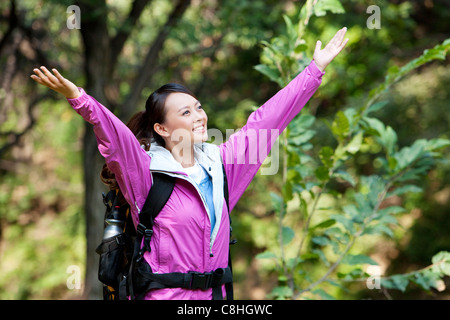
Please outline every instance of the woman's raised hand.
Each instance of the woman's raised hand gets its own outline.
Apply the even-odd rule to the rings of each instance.
[[[37,68],[33,69],[35,75],[31,75],[31,78],[35,81],[57,92],[62,94],[69,99],[73,99],[79,97],[81,94],[78,88],[75,84],[68,80],[63,77],[56,69],[52,69],[53,74],[45,67],[41,65],[40,69]]]
[[[320,40],[317,41],[313,57],[317,67],[322,71],[324,71],[327,65],[340,53],[347,43],[349,39],[347,38],[343,40],[347,30],[346,26],[337,32],[327,45],[326,45],[324,49],[321,49],[322,44]]]

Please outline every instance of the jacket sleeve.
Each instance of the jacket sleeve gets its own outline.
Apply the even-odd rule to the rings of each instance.
[[[312,60],[309,65],[284,88],[277,93],[259,108],[250,115],[245,126],[237,132],[231,135],[229,139],[220,146],[220,150],[225,169],[227,176],[229,188],[229,197],[230,211],[236,204],[256,174],[272,147],[277,138],[293,118],[297,115],[312,96],[320,85],[324,72],[320,71]]]
[[[110,170],[114,173],[119,186],[125,198],[130,205],[133,218],[137,218],[137,214],[144,203],[151,186],[151,177],[149,168],[151,159],[149,155],[140,146],[138,141],[129,128],[108,109],[89,95],[80,87],[81,96],[75,99],[67,99],[74,110],[84,118],[88,122],[93,125],[93,129],[96,136],[98,148],[100,153],[104,158]]]

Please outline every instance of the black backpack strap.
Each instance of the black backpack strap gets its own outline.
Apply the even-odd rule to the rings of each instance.
[[[157,185],[157,188],[151,188],[143,207],[139,215],[140,223],[147,227],[153,227],[153,221],[164,206],[169,198],[173,190],[175,183],[175,177],[157,172],[152,173],[153,181],[153,185]]]
[[[153,180],[153,184],[150,190],[143,207],[139,215],[139,223],[137,226],[137,234],[139,242],[137,245],[139,245],[144,237],[144,246],[139,253],[138,261],[146,251],[150,251],[150,242],[153,232],[153,228],[154,220],[167,202],[174,188],[176,178],[172,176],[161,173],[152,173]]]
[[[236,240],[231,240],[232,233],[232,229],[231,224],[232,223],[231,218],[229,203],[229,195],[228,182],[224,165],[222,160],[222,165],[224,184],[224,197],[226,202],[228,215],[229,215],[230,227],[230,244],[232,245],[236,243]],[[225,285],[227,300],[233,300],[234,298],[233,290],[232,273],[232,268],[231,253],[229,248],[228,261],[228,266],[231,273],[231,281],[225,283]],[[222,294],[221,288],[218,288],[215,293],[213,288],[213,296],[223,295]],[[220,289],[220,292],[217,291]]]
[[[162,173],[154,172],[152,173],[153,181],[152,186],[147,197],[142,210],[139,215],[139,223],[136,229],[136,236],[133,255],[130,267],[128,283],[130,292],[129,293],[132,300],[134,298],[133,279],[133,274],[135,267],[135,262],[139,263],[143,258],[145,252],[150,250],[150,241],[153,234],[153,228],[154,220],[169,199],[174,187],[176,178]],[[141,243],[144,238],[144,245],[142,249],[139,248]]]

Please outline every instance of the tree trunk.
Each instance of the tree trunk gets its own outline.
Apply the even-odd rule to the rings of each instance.
[[[151,1],[147,0],[134,0],[123,30],[119,30],[115,38],[110,38],[108,33],[106,16],[107,12],[107,6],[105,0],[97,0],[95,1],[83,1],[79,4],[81,13],[81,33],[84,46],[86,83],[85,88],[88,93],[105,106],[111,109],[118,108],[121,119],[128,119],[140,96],[142,91],[151,79],[151,67],[157,64],[158,56],[171,29],[182,16],[190,4],[190,0],[179,0],[175,3],[171,13],[147,52],[141,71],[133,82],[133,90],[130,95],[120,107],[114,97],[114,85],[110,80],[112,74],[120,52],[125,42],[143,9]],[[102,201],[101,194],[106,191],[106,187],[102,183],[99,176],[104,162],[98,151],[96,139],[91,125],[87,123],[84,138],[84,151],[83,158],[85,189],[85,207],[87,244],[85,285],[84,298],[89,299],[102,299],[102,286],[98,279],[98,265],[99,257],[94,251],[101,241],[103,228],[105,208]]]
[[[95,251],[102,238],[102,234],[104,219],[104,207],[101,194],[106,190],[99,177],[104,161],[98,150],[97,143],[91,124],[86,123],[83,142],[84,146],[83,161],[85,189],[85,198],[86,240],[86,269],[84,298],[89,299],[102,299],[102,286],[98,279],[98,264],[99,258]],[[108,106],[105,96],[104,90],[109,72],[109,64],[107,52],[109,52],[109,39],[106,22],[107,7],[105,1],[84,2],[80,5],[82,21],[81,33],[84,45],[86,85],[85,90],[92,96],[101,103]]]

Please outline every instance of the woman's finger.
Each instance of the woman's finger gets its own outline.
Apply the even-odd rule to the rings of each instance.
[[[341,29],[340,35],[338,40],[338,44],[341,45],[344,39],[345,35],[347,31],[347,28],[345,27]]]
[[[344,48],[349,40],[349,38],[346,38],[341,44],[339,48],[340,51]]]
[[[49,81],[53,84],[57,84],[59,82],[57,78],[44,66],[40,66],[42,67],[40,68],[47,77]]]
[[[30,77],[35,81],[39,83],[40,84],[45,85],[41,79],[40,77],[39,79],[39,77],[35,75],[31,75]]]
[[[342,42],[346,33],[347,29],[345,26],[344,28],[340,29],[336,34],[335,39],[335,43],[333,43],[337,46],[339,46]]]
[[[63,82],[65,79],[59,72],[57,69],[53,68],[52,70],[55,76],[59,81]]]
[[[321,49],[322,44],[320,40],[317,40],[315,48],[315,52],[319,52]]]
[[[330,42],[330,45],[338,47],[342,42],[342,40],[344,36],[346,31],[345,28],[342,28],[336,33]]]
[[[48,77],[37,68],[33,69],[33,70],[38,78],[39,78],[41,82],[40,83],[49,87],[51,87],[54,85],[49,81]]]

